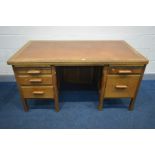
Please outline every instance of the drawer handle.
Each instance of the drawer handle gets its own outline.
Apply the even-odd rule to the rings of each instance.
[[[130,70],[119,70],[118,73],[123,74],[132,73],[132,71]]]
[[[35,95],[43,95],[44,93],[44,91],[33,91],[32,93]]]
[[[29,82],[34,83],[38,83],[42,82],[42,79],[30,79]]]
[[[26,72],[29,74],[40,74],[42,72],[39,70],[30,70]]]
[[[120,89],[125,89],[129,87],[126,85],[116,85],[115,88]]]

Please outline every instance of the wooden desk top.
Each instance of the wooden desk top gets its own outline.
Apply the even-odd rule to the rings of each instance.
[[[148,59],[147,59],[136,51],[136,50],[129,45],[124,41],[30,41],[22,48],[15,54],[9,59],[7,63],[13,65],[35,65],[39,64],[46,65],[94,65],[115,64],[136,64],[140,65],[139,64],[143,65],[148,63]]]

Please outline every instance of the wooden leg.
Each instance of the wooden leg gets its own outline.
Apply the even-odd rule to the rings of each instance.
[[[55,97],[54,102],[55,100],[55,111],[58,112],[59,112],[59,106],[58,97]]]
[[[52,71],[53,79],[54,93],[55,109],[56,110],[54,111],[59,112],[59,107],[58,94],[58,88],[57,84],[59,84],[57,82],[56,69],[53,65],[52,67]]]
[[[29,107],[26,99],[23,98],[22,101],[25,113],[26,112],[30,111],[29,110]]]
[[[103,110],[103,100],[101,101],[99,101],[98,110],[101,111]]]
[[[134,107],[135,98],[131,98],[128,110],[131,111],[135,108]]]
[[[55,111],[58,112],[59,112],[60,108],[59,110],[59,96],[58,98],[59,94],[59,89],[58,89],[60,85],[59,86],[59,81],[58,83],[58,87],[55,92],[55,94],[56,92],[54,101],[55,103]]]
[[[100,93],[99,100],[98,110],[102,111],[103,107],[103,95],[101,94]]]
[[[102,76],[100,86],[99,97],[99,101],[98,110],[100,110],[100,112],[103,108],[104,96],[106,81],[108,72],[108,66],[105,66],[102,70]]]
[[[136,91],[133,98],[131,98],[130,102],[128,110],[129,109],[131,112],[134,108],[134,105],[136,98],[140,85],[141,81],[143,77],[146,65],[144,65],[143,68],[143,72],[142,72],[139,80],[138,85],[136,89]]]

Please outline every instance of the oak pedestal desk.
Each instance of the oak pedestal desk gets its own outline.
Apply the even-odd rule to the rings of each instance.
[[[23,105],[25,111],[29,111],[29,107],[27,103],[27,99],[37,98],[46,99],[54,99],[55,106],[55,110],[59,112],[58,92],[58,88],[57,67],[60,66],[70,67],[71,66],[82,66],[80,67],[89,66],[97,66],[101,67],[101,75],[99,81],[99,100],[98,109],[102,110],[103,106],[103,102],[105,98],[130,98],[129,110],[133,110],[136,97],[148,60],[128,44],[124,41],[115,40],[117,41],[30,41],[8,60],[8,64],[12,65],[16,79],[19,89]]]

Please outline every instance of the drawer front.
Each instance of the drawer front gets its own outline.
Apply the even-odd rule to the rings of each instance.
[[[49,67],[17,67],[16,66],[15,71],[17,74],[18,75],[24,74],[29,75],[36,75],[47,74],[51,74],[51,68]]]
[[[140,75],[108,75],[107,80],[107,82],[105,90],[105,97],[111,97],[115,98],[124,97],[133,97],[135,93],[138,83],[140,79]]]
[[[16,78],[18,78],[18,83],[19,81],[20,85],[51,85],[52,83],[52,75],[48,74],[50,75],[43,75],[37,76],[33,77],[35,76],[24,75],[20,75]]]
[[[24,98],[53,98],[54,96],[53,86],[22,86],[21,88],[23,95]]]
[[[109,73],[112,74],[138,74],[143,73],[143,66],[111,66],[109,69]]]

